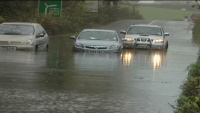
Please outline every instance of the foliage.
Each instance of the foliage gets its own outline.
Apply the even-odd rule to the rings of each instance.
[[[0,15],[7,21],[28,21],[33,20],[34,16],[38,13],[37,8],[38,2],[36,1],[16,1],[10,0],[12,1],[6,0],[8,1],[0,1]]]
[[[0,13],[5,20],[6,21],[13,21],[32,22],[36,22],[42,24],[42,25],[46,30],[49,35],[64,35],[70,33],[75,33],[85,28],[91,28],[94,26],[105,24],[121,19],[140,19],[142,18],[138,13],[132,14],[132,12],[126,8],[118,8],[116,3],[115,6],[107,6],[109,7],[104,6],[99,8],[99,12],[97,13],[91,13],[87,12],[83,1],[63,1],[62,16],[59,18],[54,17],[50,14],[46,16],[38,14],[38,7],[37,9],[38,2],[36,1],[23,1],[25,2],[17,1],[2,1],[0,4],[3,7],[0,7],[1,12]]]
[[[178,103],[180,107],[179,106],[175,112],[176,113],[199,113],[200,111],[199,106],[200,102],[200,98],[197,96],[188,96],[190,97],[185,96],[181,96],[178,100]]]
[[[200,20],[195,20],[194,22],[195,24],[193,30],[193,42],[198,43],[196,44],[200,44],[200,32],[199,34],[200,28]]]
[[[200,9],[200,2],[199,4],[200,0],[193,0],[197,3],[192,5],[193,8],[198,7],[196,8]],[[189,3],[189,2],[188,1],[188,3]]]
[[[5,21],[3,17],[1,15],[0,17],[0,24],[4,22]]]
[[[83,26],[85,10],[84,12],[83,7],[83,2],[78,1],[69,1],[66,3],[65,1],[63,4],[64,9],[63,7],[62,17],[60,18],[53,17],[53,15],[49,14],[48,16],[40,15],[35,19],[35,22],[42,24],[46,30],[47,30],[48,34],[53,35],[62,35],[66,33],[75,32],[79,31]]]
[[[188,69],[189,70],[188,75],[187,81],[185,81],[185,83],[181,86],[182,90],[182,94],[181,95],[177,101],[178,105],[175,111],[175,113],[199,113],[200,111],[200,60],[196,60],[198,61],[196,63],[189,66]]]

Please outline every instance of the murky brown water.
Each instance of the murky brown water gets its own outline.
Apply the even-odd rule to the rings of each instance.
[[[50,43],[50,49],[48,53],[43,51],[37,53],[26,51],[0,51],[0,113],[7,113],[37,112],[48,113],[50,112],[55,113],[172,113],[173,111],[169,104],[176,105],[175,101],[178,97],[181,91],[179,87],[186,78],[187,74],[186,67],[196,61],[198,48],[192,44],[190,25],[188,22],[165,21],[156,21],[155,23],[163,26],[165,30],[170,33],[169,42],[169,48],[167,52],[155,50],[134,50],[128,49],[119,54],[113,53],[80,53],[71,51],[73,41],[66,37],[51,38]],[[104,27],[111,29],[123,29],[127,26],[121,26],[125,21],[120,21]]]

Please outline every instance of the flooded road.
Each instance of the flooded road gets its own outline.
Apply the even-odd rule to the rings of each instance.
[[[0,113],[23,113],[31,112],[54,113],[173,113],[173,110],[169,104],[176,105],[175,101],[178,97],[181,91],[180,86],[187,76],[186,67],[197,60],[198,47],[192,43],[191,23],[183,21],[155,21],[150,23],[152,24],[162,25],[166,32],[170,32],[169,41],[169,47],[167,52],[155,50],[133,50],[129,49],[125,50],[120,54],[110,53],[79,53],[71,51],[73,42],[74,41],[64,37],[51,38],[50,43],[50,49],[48,53],[41,51],[36,54],[34,52],[22,51],[0,51]],[[114,29],[119,31],[127,28],[129,24],[140,23],[149,23],[151,22],[143,21],[135,21],[127,20],[125,21],[119,21],[103,27],[107,29]]]

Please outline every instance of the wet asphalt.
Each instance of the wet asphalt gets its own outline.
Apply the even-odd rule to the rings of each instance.
[[[35,54],[34,52],[26,51],[16,51],[0,50],[0,113],[83,113],[173,113],[173,108],[169,105],[176,105],[176,100],[179,96],[181,92],[180,86],[187,79],[187,66],[195,62],[197,58],[198,47],[196,43],[192,43],[192,23],[185,21],[147,21],[121,20],[102,27],[105,29],[113,29],[118,31],[127,29],[130,24],[149,24],[147,23],[162,25],[165,31],[170,33],[170,36],[168,37],[169,45],[168,51],[148,50],[138,50],[128,49],[119,54],[113,53],[85,53],[71,52],[73,41],[67,37],[55,37],[50,39],[50,43],[49,52],[40,51]]]

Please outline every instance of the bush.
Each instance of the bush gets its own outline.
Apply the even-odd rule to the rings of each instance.
[[[35,21],[36,22],[41,24],[46,30],[49,35],[63,35],[68,33],[77,32],[79,27],[77,23],[74,23],[69,20],[66,18],[56,18],[51,15],[45,16],[47,17],[43,16],[41,16],[41,15],[37,17]]]
[[[48,16],[40,15],[37,14],[37,2],[33,1],[29,1],[25,2],[22,3],[18,1],[14,2],[9,1],[5,1],[5,2],[0,3],[3,7],[0,8],[3,12],[0,12],[1,16],[5,19],[0,18],[0,22],[6,20],[6,21],[35,22],[40,23],[46,30],[49,35],[63,35],[71,33],[75,33],[85,28],[91,28],[96,27],[103,24],[107,24],[114,21],[122,19],[142,19],[142,18],[137,12],[133,14],[129,9],[125,7],[121,8],[112,6],[108,7],[109,6],[103,6],[99,8],[99,12],[97,13],[90,13],[86,12],[85,3],[86,2],[80,1],[63,1],[62,17],[58,18],[53,17],[53,15],[49,14]]]
[[[85,28],[90,28],[95,27],[98,25],[107,24],[114,21],[122,19],[141,19],[142,17],[137,13],[136,13],[133,15],[131,11],[126,8],[120,8],[120,9],[116,7],[102,7],[100,8],[98,13],[87,13],[83,7],[83,3],[80,2],[79,4],[73,4],[70,7],[74,6],[71,8],[66,9],[67,11],[63,13],[61,18],[57,18],[53,17],[53,15],[44,16],[40,15],[35,19],[35,22],[40,23],[47,31],[49,35],[64,35],[70,33],[75,33]]]
[[[178,99],[177,103],[178,101],[179,106],[175,112],[176,113],[199,113],[200,111],[199,109],[200,99],[198,96],[190,96],[188,97],[186,96],[182,96]]]
[[[3,17],[1,15],[0,17],[0,24],[4,22],[5,21]]]
[[[175,111],[175,113],[200,113],[200,59],[199,61],[198,59],[196,63],[189,66],[188,69],[189,70],[188,75],[187,82],[186,80],[182,86],[181,85],[182,90],[182,94],[181,95],[177,101],[178,105]]]

